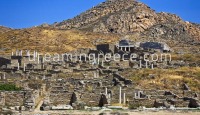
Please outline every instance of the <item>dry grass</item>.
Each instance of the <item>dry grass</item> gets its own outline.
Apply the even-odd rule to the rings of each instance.
[[[198,67],[181,67],[183,68],[173,69],[156,69],[152,70],[150,69],[132,70],[128,70],[123,73],[122,74],[126,77],[133,80],[137,85],[137,87],[139,87],[149,89],[168,89],[173,90],[177,88],[178,89],[182,89],[182,87],[183,83],[187,83],[191,89],[192,90],[196,91],[200,91],[200,68]],[[155,77],[150,77],[153,75]]]
[[[120,38],[116,35],[112,34],[104,34],[88,32],[81,31],[75,30],[60,30],[48,28],[44,28],[36,27],[37,28],[32,28],[20,30],[14,30],[4,33],[0,33],[0,49],[4,49],[0,51],[0,53],[3,54],[11,53],[11,51],[15,51],[17,49],[23,49],[38,50],[39,52],[60,53],[71,51],[80,48],[94,48],[95,43],[93,42],[98,41],[97,43],[113,43],[119,39]]]
[[[172,60],[181,60],[193,62],[200,62],[200,57],[199,59],[200,55],[198,54],[181,54],[183,55],[179,54],[171,54]]]

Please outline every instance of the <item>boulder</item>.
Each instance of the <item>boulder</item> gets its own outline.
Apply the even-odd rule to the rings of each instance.
[[[71,97],[70,104],[71,105],[76,102],[80,100],[80,97],[78,93],[76,92],[74,92]]]
[[[163,105],[164,107],[169,108],[170,108],[171,105],[165,101],[164,100]]]
[[[200,104],[197,99],[193,98],[190,98],[189,104],[188,107],[193,108],[195,108],[200,107]]]
[[[103,107],[104,105],[109,104],[109,102],[107,96],[105,94],[101,94],[101,96],[99,102],[99,107]]]
[[[162,105],[164,104],[156,99],[154,102],[154,105],[153,106],[157,108],[160,107],[164,106]]]

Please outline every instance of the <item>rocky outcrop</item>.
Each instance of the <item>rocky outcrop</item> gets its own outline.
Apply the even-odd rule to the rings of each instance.
[[[107,0],[109,1],[104,2],[72,19],[64,21],[60,23],[56,23],[52,25],[58,28],[65,29],[69,29],[76,28],[89,30],[94,32],[113,33],[122,33],[141,32],[148,28],[157,23],[157,19],[159,18],[156,13],[147,6],[146,5],[141,3],[134,0],[111,0],[113,1]]]
[[[135,3],[135,0],[107,0],[107,1],[102,3],[83,13],[77,16],[72,19],[66,20],[60,23],[56,23],[52,25],[55,27],[56,27],[64,29],[79,28],[85,26],[86,26],[92,22],[94,23],[94,22],[99,20],[101,18],[108,15],[108,14],[115,13],[123,9],[126,9],[132,6],[133,5],[129,3]]]
[[[200,29],[198,24],[194,24],[183,20],[179,17],[173,14],[166,13],[162,12],[161,13],[157,13],[149,7],[142,3],[135,0],[108,0],[100,4],[81,14],[72,19],[66,20],[60,23],[53,24],[53,27],[63,29],[70,29],[74,28],[82,30],[104,33],[108,33],[127,34],[139,33],[143,37],[163,39],[176,39],[180,41],[192,42],[192,40],[200,40]]]

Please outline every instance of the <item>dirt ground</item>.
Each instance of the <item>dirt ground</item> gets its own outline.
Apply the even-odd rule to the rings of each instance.
[[[135,112],[127,111],[128,112],[124,111],[123,112],[117,111],[106,112],[100,111],[42,111],[38,112],[23,112],[22,115],[98,115],[102,113],[105,113],[102,115],[200,115],[200,111],[193,111],[195,112],[191,111],[159,111],[155,112],[151,111],[143,111],[137,112],[133,111]]]

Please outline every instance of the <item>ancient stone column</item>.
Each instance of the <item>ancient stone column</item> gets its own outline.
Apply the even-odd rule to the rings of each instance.
[[[18,56],[18,50],[16,50],[16,56]]]
[[[3,79],[5,80],[6,79],[5,72],[3,75]]]
[[[121,88],[120,86],[119,93],[119,104],[121,104]]]
[[[141,69],[142,67],[142,61],[140,59],[140,65],[139,65]]]
[[[37,61],[38,59],[38,64],[40,64],[40,56],[38,54],[38,58]]]
[[[152,63],[151,65],[151,69],[154,69],[154,65]]]
[[[123,93],[123,104],[126,104],[126,95],[127,94]]]
[[[26,50],[26,56],[30,56],[29,51],[30,50]]]
[[[97,78],[96,72],[94,70],[93,74],[94,72],[94,78]]]
[[[148,64],[146,60],[146,68],[148,68]]]
[[[24,62],[24,67],[23,68],[25,73],[26,69],[26,64]]]
[[[18,69],[19,70],[20,70],[19,63],[19,61],[17,65]]]
[[[102,67],[104,67],[104,63],[102,59]]]
[[[18,51],[18,56],[21,56],[21,50]]]
[[[105,93],[107,96],[107,86],[105,89]]]
[[[20,56],[22,56],[23,55],[23,51],[21,49],[20,51]]]
[[[142,91],[138,91],[138,98],[142,97],[140,96],[141,92]]]
[[[36,54],[36,58],[38,56],[38,52],[36,50],[35,56]]]
[[[111,98],[111,94],[109,92],[108,96],[109,100]]]
[[[33,53],[33,57],[35,60],[36,54],[35,49]]]
[[[137,99],[137,93],[135,93],[135,99]]]

